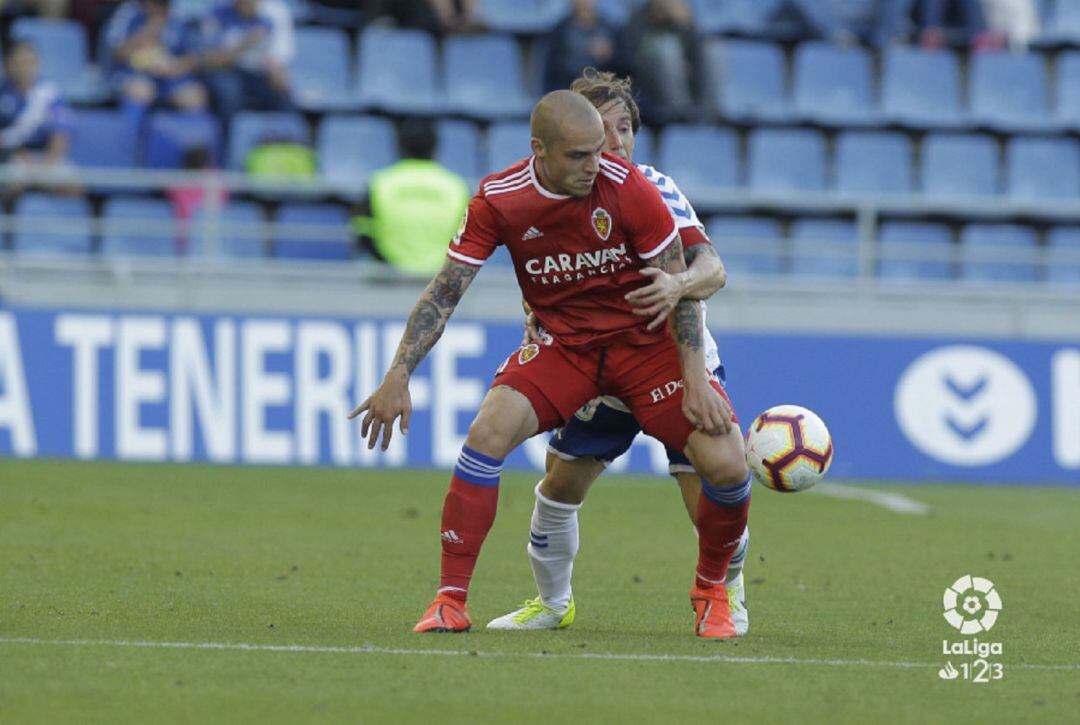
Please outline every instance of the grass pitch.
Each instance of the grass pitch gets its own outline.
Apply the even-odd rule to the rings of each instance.
[[[535,476],[504,475],[499,516],[480,560],[470,599],[473,634],[415,636],[408,631],[431,597],[437,579],[439,513],[447,482],[446,473],[192,467],[0,461],[0,722],[438,722],[874,722],[1062,722],[1080,712],[1080,492],[1061,489],[942,486],[886,488],[930,505],[929,515],[903,515],[865,502],[755,489],[748,580],[751,633],[739,642],[706,642],[694,638],[688,596],[695,555],[694,539],[674,485],[655,479],[610,476],[595,487],[582,513],[582,548],[576,571],[577,623],[565,632],[489,633],[482,626],[535,592],[524,551]],[[942,618],[942,590],[966,572],[993,580],[1005,603],[997,625],[982,639],[1003,642],[1004,679],[987,684],[938,678],[941,665],[975,659],[942,654],[942,639],[963,640]]]

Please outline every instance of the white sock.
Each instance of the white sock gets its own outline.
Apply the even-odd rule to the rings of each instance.
[[[746,527],[741,535],[735,551],[730,562],[726,577],[725,576],[726,583],[730,583],[742,572],[748,550],[750,536],[748,527]]]
[[[582,505],[556,502],[542,496],[539,484],[535,490],[536,501],[531,522],[530,539],[527,550],[541,600],[545,606],[560,612],[567,609],[572,595],[571,584],[573,564],[579,544],[578,510]]]

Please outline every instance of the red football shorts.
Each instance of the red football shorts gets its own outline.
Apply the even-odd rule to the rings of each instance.
[[[683,451],[690,435],[695,429],[682,412],[683,384],[678,352],[673,340],[667,337],[646,347],[614,344],[585,351],[564,347],[555,342],[549,345],[528,344],[513,352],[500,367],[492,383],[492,387],[505,386],[513,388],[528,398],[538,418],[540,432],[560,427],[582,406],[600,395],[611,395],[620,399],[630,410],[645,432],[674,450]],[[723,397],[733,412],[729,397],[714,378],[712,385]]]

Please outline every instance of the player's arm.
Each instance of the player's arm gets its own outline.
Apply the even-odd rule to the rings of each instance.
[[[633,305],[635,315],[653,318],[646,327],[651,330],[657,328],[667,320],[678,301],[682,299],[697,300],[707,299],[726,284],[726,271],[713,245],[697,228],[687,227],[680,230],[682,235],[694,234],[702,237],[694,244],[684,247],[683,254],[686,267],[684,271],[672,275],[659,268],[647,267],[640,272],[650,278],[650,283],[626,295],[626,299]]]
[[[668,316],[669,329],[678,349],[684,384],[683,411],[689,421],[701,430],[711,435],[725,435],[731,430],[731,413],[723,399],[711,386],[705,363],[703,316],[698,302],[690,299],[679,299]],[[646,261],[649,267],[658,269],[669,275],[676,275],[687,270],[680,236],[676,237],[658,256]]]
[[[408,384],[412,374],[440,338],[457,305],[479,270],[479,267],[448,258],[440,272],[430,282],[412,310],[392,363],[379,388],[348,416],[353,419],[365,412],[360,433],[368,439],[368,449],[374,448],[382,432],[382,450],[386,450],[390,444],[393,422],[400,416],[400,431],[407,434],[411,412],[411,401]]]

